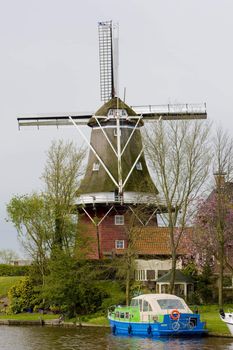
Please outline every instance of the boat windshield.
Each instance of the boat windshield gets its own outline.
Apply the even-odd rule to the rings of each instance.
[[[157,301],[159,305],[162,310],[167,309],[185,309],[185,308],[182,302],[178,299],[161,299],[157,300]]]

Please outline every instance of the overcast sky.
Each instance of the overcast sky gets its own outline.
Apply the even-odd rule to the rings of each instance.
[[[5,222],[6,214],[5,207],[13,195],[29,193],[41,189],[40,176],[44,167],[46,151],[54,139],[71,138],[80,143],[79,135],[73,127],[61,128],[25,128],[19,131],[17,124],[17,116],[35,113],[81,111],[96,111],[101,104],[99,86],[98,37],[97,25],[99,21],[112,20],[119,23],[120,29],[119,51],[120,61],[119,73],[120,97],[123,97],[123,88],[127,88],[126,101],[129,105],[153,104],[206,102],[209,119],[222,124],[233,135],[232,107],[233,103],[233,47],[232,43],[233,23],[233,0],[56,0],[0,0],[0,116],[1,120],[0,135],[0,161],[1,167],[0,196],[0,250],[10,248],[21,254],[15,230],[11,224]]]

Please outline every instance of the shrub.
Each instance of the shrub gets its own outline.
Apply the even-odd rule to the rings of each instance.
[[[26,277],[11,287],[8,293],[9,303],[8,311],[13,313],[17,313],[25,311],[32,311],[35,305],[37,305],[42,301],[41,298],[39,291],[35,291],[33,284],[29,277]]]

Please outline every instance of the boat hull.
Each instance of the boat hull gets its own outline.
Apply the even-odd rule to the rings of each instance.
[[[233,313],[231,312],[229,313],[225,313],[224,316],[224,318],[221,314],[220,316],[223,322],[225,322],[232,336],[233,334]]]
[[[177,329],[177,325],[174,321],[170,320],[170,317],[165,317],[162,323],[158,322],[154,323],[140,322],[128,322],[115,320],[110,318],[109,320],[112,331],[113,334],[118,335],[125,335],[134,336],[149,337],[174,336],[200,336],[206,334],[207,330],[203,327],[206,325],[202,322],[199,322],[195,327],[189,328],[186,324],[181,321],[179,324],[179,329]]]

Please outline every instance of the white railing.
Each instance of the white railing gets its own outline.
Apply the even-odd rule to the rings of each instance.
[[[78,205],[93,204],[91,205],[104,203],[109,204],[115,203],[134,204],[146,204],[144,203],[150,204],[164,206],[166,205],[165,200],[158,196],[158,195],[146,193],[136,192],[124,192],[123,198],[113,193],[115,192],[105,192],[101,193],[93,193],[80,195],[76,200],[76,204]]]

